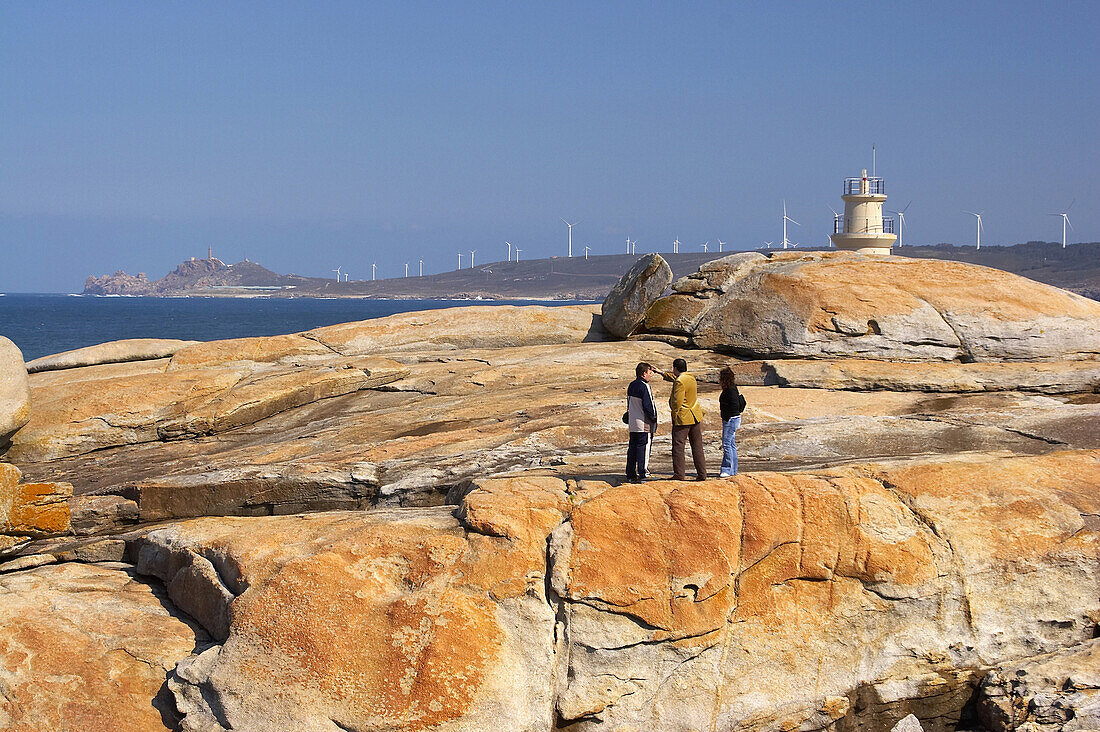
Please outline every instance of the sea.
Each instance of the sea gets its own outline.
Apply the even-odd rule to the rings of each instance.
[[[123,297],[52,294],[9,294],[0,294],[0,333],[19,346],[26,361],[52,354],[109,341],[132,338],[159,338],[203,341],[242,337],[286,334],[339,323],[381,317],[398,313],[471,305],[569,305],[579,301],[480,300],[411,299],[407,300],[285,298],[189,298]]]

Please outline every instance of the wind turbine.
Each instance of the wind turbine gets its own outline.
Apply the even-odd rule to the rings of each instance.
[[[516,257],[515,261],[518,263],[520,260],[520,252],[523,251],[519,248],[517,248],[513,251],[515,251],[515,255]]]
[[[789,217],[787,214],[784,199],[783,204],[783,238],[782,243],[783,249],[787,249],[791,243],[787,236],[787,223],[788,221],[798,226],[802,226],[798,222]]]
[[[903,246],[903,240],[905,221],[905,214],[912,202],[911,200],[904,208],[899,211],[891,211],[899,217],[899,230],[898,247]]]
[[[476,251],[477,250],[471,250],[469,251],[470,255],[470,268],[474,268],[474,255]]]
[[[630,236],[626,237],[626,254],[630,254],[631,252],[631,241],[629,237]]]
[[[372,263],[371,267],[372,275],[372,281],[375,281],[376,277],[376,263]]]
[[[421,277],[423,276],[423,262],[422,258],[420,259],[419,260],[419,265],[418,276]]]
[[[701,247],[704,251],[704,253],[708,253],[709,251],[709,239],[708,241],[700,245]]]
[[[590,247],[587,245],[584,246],[585,255],[585,259],[588,260],[589,250],[590,252]]]
[[[964,211],[964,213],[975,216],[977,221],[977,227],[976,250],[980,250],[981,238],[981,234],[983,229],[982,220],[982,212],[975,213],[975,212]]]
[[[719,249],[719,253],[723,252],[723,246],[726,243],[719,239],[718,242]]]
[[[506,260],[510,262],[512,261],[511,256],[512,258],[512,246],[510,242],[506,241],[507,248],[508,254],[508,260]]]
[[[1065,210],[1055,213],[1051,213],[1050,215],[1062,217],[1063,222],[1062,243],[1062,249],[1066,248],[1067,240],[1067,224],[1070,229],[1073,228],[1068,218],[1068,211],[1075,202],[1075,198]]]
[[[460,271],[461,267],[462,253],[458,251],[458,268]]]
[[[405,275],[404,273],[405,278],[408,278],[408,272],[409,264],[407,261],[404,265],[405,269]]]
[[[571,231],[573,226],[580,222],[575,222],[571,223],[567,221],[563,218],[560,219],[567,224],[568,228],[568,257],[572,258],[571,247]]]
[[[344,282],[348,282],[350,274],[345,272],[343,275],[344,279]]]
[[[769,249],[773,243],[772,241],[765,241],[764,243],[766,248]]]
[[[337,282],[340,282],[341,272],[341,267],[338,266],[336,269],[330,271],[334,271],[337,275],[337,279],[336,277]]]
[[[634,256],[636,249],[636,240],[632,240],[631,242],[630,240],[630,254]]]
[[[678,239],[678,238],[674,240],[673,245],[674,249],[673,250],[674,253],[678,253],[678,248],[680,243]]]

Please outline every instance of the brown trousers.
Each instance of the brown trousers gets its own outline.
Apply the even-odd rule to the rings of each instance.
[[[672,431],[673,480],[685,480],[685,442],[690,440],[692,456],[695,470],[699,479],[707,479],[707,474],[703,450],[702,427],[700,423],[689,425],[673,425]]]

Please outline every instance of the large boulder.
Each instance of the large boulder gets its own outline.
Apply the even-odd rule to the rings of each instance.
[[[26,364],[28,373],[76,368],[100,364],[119,363],[159,359],[170,356],[180,349],[197,341],[140,338],[114,341],[76,349],[34,359]]]
[[[15,344],[7,338],[0,336],[0,454],[4,450],[13,434],[27,423],[30,415],[30,394],[28,376],[21,352]]]
[[[760,357],[844,357],[901,360],[1026,361],[1094,359],[1100,357],[1100,303],[1002,271],[959,262],[860,255],[846,252],[779,252],[738,254],[704,264],[698,272],[674,283],[672,294],[652,304],[646,315],[645,330],[684,341],[691,345]]]
[[[604,327],[611,335],[621,338],[629,337],[644,321],[646,312],[651,305],[664,294],[672,280],[672,270],[665,260],[656,252],[641,257],[619,281],[608,294],[602,305],[602,318]]]

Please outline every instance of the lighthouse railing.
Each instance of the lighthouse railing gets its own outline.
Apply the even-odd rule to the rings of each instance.
[[[862,182],[866,179],[867,185],[866,195],[886,195],[884,178],[878,177],[869,177],[865,179],[859,177],[853,178],[846,178],[844,182],[844,195],[863,195],[862,190]]]
[[[865,221],[862,230],[853,230],[851,223],[851,219],[847,220],[847,225],[843,227],[841,218],[839,216],[834,218],[834,234],[840,234],[844,233],[853,234],[877,234],[881,233],[890,234],[895,234],[895,219],[888,217],[883,218],[881,227],[872,225]]]

